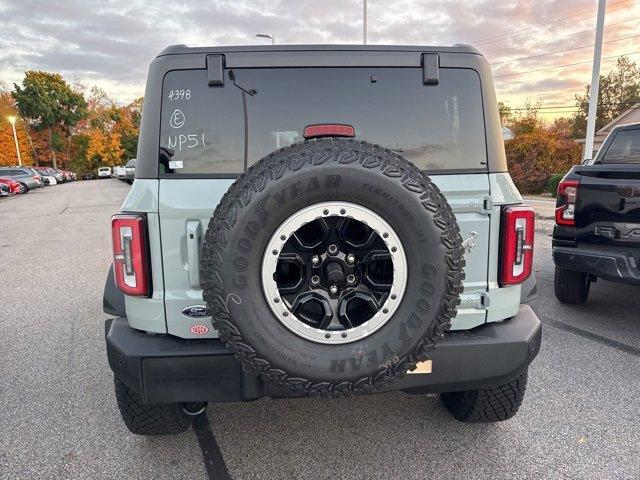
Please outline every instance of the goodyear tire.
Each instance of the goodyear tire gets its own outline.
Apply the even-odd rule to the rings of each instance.
[[[247,170],[231,187],[215,210],[203,242],[201,272],[203,294],[216,329],[247,370],[257,372],[266,382],[297,394],[331,396],[370,392],[415,368],[417,362],[425,360],[446,331],[456,311],[462,286],[464,260],[461,236],[452,211],[437,187],[410,162],[388,149],[353,139],[322,138],[295,144],[272,153]]]

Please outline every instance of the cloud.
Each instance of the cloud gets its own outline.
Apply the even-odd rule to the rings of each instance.
[[[44,2],[33,0],[0,0],[0,78],[8,83],[20,82],[26,69],[40,69],[59,72],[69,79],[77,79],[89,85],[98,85],[120,101],[129,101],[143,93],[148,63],[167,45],[181,43],[200,45],[264,44],[266,40],[255,38],[256,33],[275,34],[277,43],[360,43],[362,38],[362,0],[215,0],[172,2],[156,0],[133,0]],[[419,0],[368,0],[370,43],[442,45],[472,43],[485,53],[490,62],[508,62],[493,66],[496,75],[548,68],[589,59],[593,51],[589,48],[530,59],[512,60],[593,43],[594,0],[504,0],[429,1]],[[498,96],[514,104],[541,95],[557,101],[572,102],[573,93],[589,81],[590,66],[586,64],[569,69],[548,70],[496,80]],[[608,7],[608,23],[613,25],[606,30],[605,40],[633,35],[638,29],[640,13],[640,6],[614,3]],[[608,55],[637,50],[637,38],[605,46]]]

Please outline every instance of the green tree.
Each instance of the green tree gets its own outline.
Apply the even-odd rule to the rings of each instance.
[[[623,56],[618,59],[616,67],[606,75],[600,75],[596,121],[596,130],[600,129],[629,108],[635,103],[640,102],[640,69],[636,63]],[[590,85],[586,85],[585,94],[575,96],[576,105],[579,109],[573,118],[572,138],[585,138],[588,110]]]
[[[20,114],[23,118],[27,118],[32,126],[37,130],[48,130],[50,147],[54,168],[57,168],[54,146],[55,139],[52,129],[57,128],[66,133],[87,115],[87,104],[82,94],[75,91],[68,85],[61,75],[40,71],[27,71],[21,85],[14,84],[14,90],[12,94]]]

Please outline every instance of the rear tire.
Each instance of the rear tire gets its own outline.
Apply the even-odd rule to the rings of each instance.
[[[181,433],[187,430],[191,425],[194,417],[186,414],[181,403],[151,404],[144,404],[137,393],[130,389],[121,381],[114,377],[115,391],[118,406],[123,420],[130,432],[139,435],[172,435]]]
[[[457,420],[467,423],[489,423],[507,420],[513,417],[518,411],[524,397],[527,381],[527,370],[513,381],[503,385],[485,389],[456,392],[441,393],[441,398],[445,406]]]
[[[570,304],[582,304],[587,301],[589,293],[591,281],[587,273],[564,269],[556,266],[554,282],[555,296],[560,302]]]

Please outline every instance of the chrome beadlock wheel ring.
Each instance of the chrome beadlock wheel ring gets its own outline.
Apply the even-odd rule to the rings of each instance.
[[[264,252],[261,277],[264,295],[271,310],[282,324],[300,337],[320,344],[344,344],[365,338],[381,328],[393,315],[402,301],[407,281],[407,261],[403,246],[397,234],[381,216],[366,207],[348,202],[324,202],[307,207],[293,214],[276,229]]]

